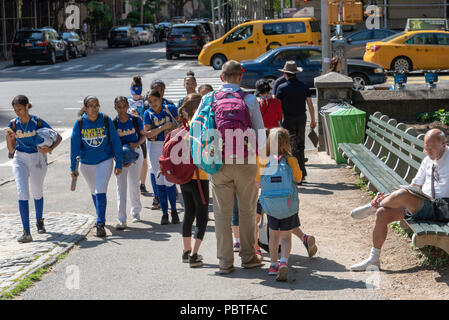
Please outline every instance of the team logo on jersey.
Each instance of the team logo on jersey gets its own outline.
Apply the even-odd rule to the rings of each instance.
[[[82,129],[81,133],[82,135],[82,140],[89,146],[95,148],[99,147],[107,136],[105,133],[106,127],[101,127],[103,128]]]

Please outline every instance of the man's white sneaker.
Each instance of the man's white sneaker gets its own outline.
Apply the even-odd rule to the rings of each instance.
[[[117,231],[118,230],[123,230],[127,227],[126,223],[117,223],[115,227]]]
[[[137,216],[134,216],[132,222],[134,223],[141,222],[140,216],[139,215],[135,215]]]
[[[353,271],[366,271],[368,268],[369,267],[375,268],[376,266],[380,271],[380,260],[378,259],[370,259],[368,258],[360,263],[352,266],[350,266],[350,270]]]
[[[369,204],[353,209],[350,214],[352,218],[357,219],[363,219],[368,217],[376,213],[376,209]]]

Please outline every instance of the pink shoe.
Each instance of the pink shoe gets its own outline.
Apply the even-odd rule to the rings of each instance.
[[[279,273],[276,279],[278,281],[287,281],[288,277],[288,267],[286,263],[280,263],[279,268]]]
[[[268,274],[271,275],[278,275],[279,271],[279,265],[275,264],[277,265],[272,266],[274,265],[270,265],[269,271]]]

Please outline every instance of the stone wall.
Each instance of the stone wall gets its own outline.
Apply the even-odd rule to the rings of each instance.
[[[436,111],[440,109],[444,109],[449,110],[449,89],[439,89],[435,90],[421,89],[415,90],[394,91],[384,90],[353,91],[352,96],[352,105],[370,114],[378,111],[400,121],[415,121],[419,113]]]

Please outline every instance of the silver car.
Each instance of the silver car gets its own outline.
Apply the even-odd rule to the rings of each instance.
[[[347,58],[359,59],[363,59],[365,51],[366,44],[369,42],[378,41],[397,33],[396,31],[388,29],[367,29],[363,30],[357,31],[345,36],[347,40]],[[337,42],[341,41],[336,36],[331,38],[331,42]]]

